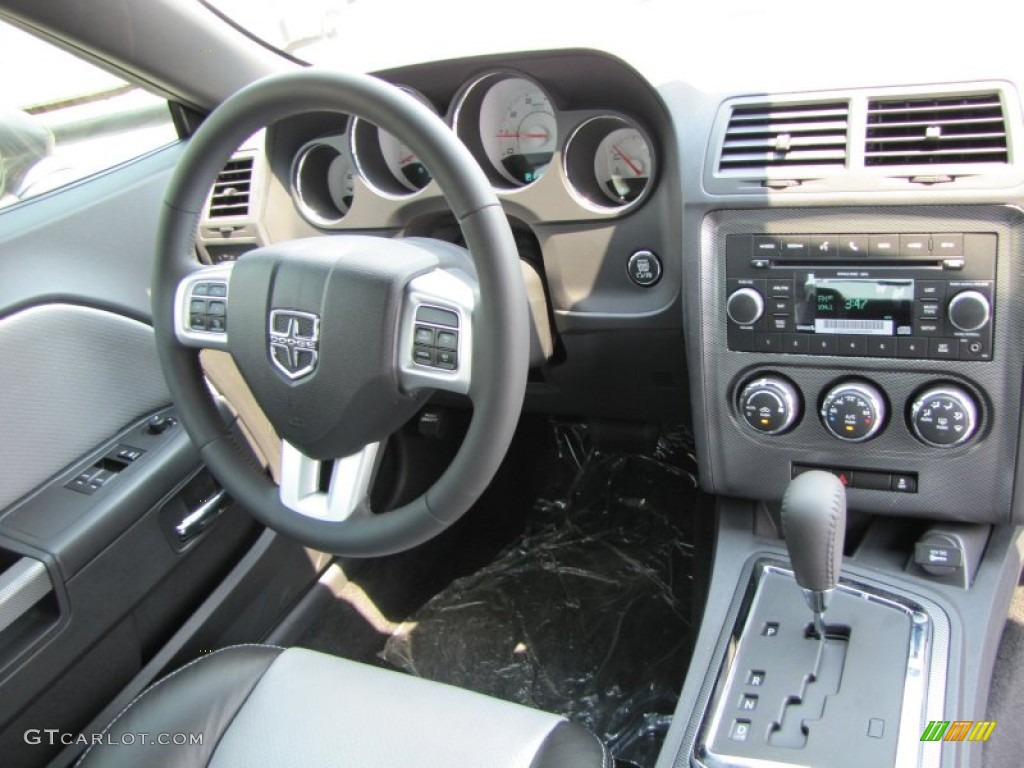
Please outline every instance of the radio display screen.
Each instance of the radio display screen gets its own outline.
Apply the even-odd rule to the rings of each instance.
[[[911,335],[913,326],[914,284],[913,279],[872,279],[816,278],[812,272],[797,278],[795,296],[795,326],[797,331],[820,334],[879,335]]]

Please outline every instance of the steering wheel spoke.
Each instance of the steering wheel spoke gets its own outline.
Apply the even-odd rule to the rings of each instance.
[[[181,279],[177,287],[174,309],[175,335],[178,342],[183,346],[202,349],[228,349],[227,313],[229,285],[233,262],[196,270]]]
[[[402,387],[410,392],[426,388],[469,394],[472,368],[473,318],[478,292],[476,279],[460,269],[437,269],[412,279],[407,287],[401,318],[398,354],[398,367]]]
[[[285,507],[300,514],[323,521],[338,522],[346,520],[366,505],[368,494],[382,454],[381,443],[371,443],[358,452],[331,462],[323,462],[310,458],[288,442],[282,442],[280,500]]]

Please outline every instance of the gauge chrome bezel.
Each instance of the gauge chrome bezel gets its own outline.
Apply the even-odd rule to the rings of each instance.
[[[570,194],[577,204],[592,212],[606,214],[620,214],[635,209],[649,198],[657,182],[657,177],[660,170],[660,158],[650,132],[636,120],[622,113],[608,112],[587,118],[573,129],[566,142],[562,155],[562,173]],[[650,156],[650,169],[644,189],[636,199],[617,205],[601,190],[595,169],[596,152],[604,138],[620,128],[635,129],[647,145]],[[583,179],[587,179],[592,192],[586,191]],[[606,130],[603,123],[614,123]],[[598,131],[594,137],[587,134]]]
[[[315,152],[326,149],[334,152],[339,157],[347,157],[354,171],[358,172],[349,148],[348,131],[339,134],[314,138],[302,145],[293,158],[289,174],[289,184],[290,194],[298,211],[308,223],[320,228],[328,228],[339,225],[351,209],[351,205],[343,211],[332,199],[329,203],[337,213],[336,217],[324,215],[308,198],[303,189],[302,174],[306,167],[311,155]],[[327,176],[332,160],[323,169],[323,175]],[[325,178],[323,182],[329,189],[329,179]]]

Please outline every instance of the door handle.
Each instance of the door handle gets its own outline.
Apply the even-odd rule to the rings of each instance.
[[[174,528],[174,533],[180,543],[184,543],[196,537],[212,525],[227,508],[230,498],[225,490],[221,489],[206,501],[185,516]]]

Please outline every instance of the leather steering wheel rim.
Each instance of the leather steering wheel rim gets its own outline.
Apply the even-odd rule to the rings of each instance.
[[[515,243],[503,210],[482,170],[446,124],[426,107],[397,88],[373,77],[309,68],[268,77],[247,86],[226,100],[206,119],[184,149],[166,191],[158,229],[152,285],[153,321],[160,362],[175,406],[204,463],[236,500],[267,526],[306,545],[342,556],[377,556],[405,550],[436,536],[465,512],[486,488],[504,457],[518,421],[524,397],[529,355],[529,320]],[[422,495],[402,507],[379,514],[363,514],[338,523],[298,514],[282,504],[277,486],[232,435],[213,403],[195,351],[176,340],[174,304],[179,281],[201,269],[194,256],[194,237],[209,189],[221,169],[242,141],[269,123],[315,110],[358,116],[393,134],[420,156],[439,185],[462,230],[476,270],[480,297],[473,314],[472,376],[469,392],[475,410],[463,444],[444,474]]]

